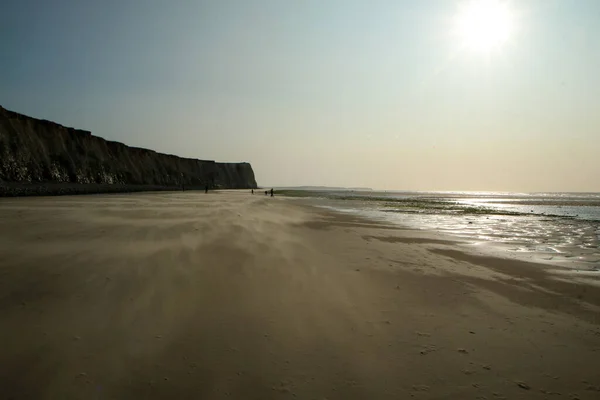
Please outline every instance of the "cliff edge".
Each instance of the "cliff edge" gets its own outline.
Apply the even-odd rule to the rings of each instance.
[[[155,152],[151,150],[133,147],[94,136],[90,132],[66,127],[50,121],[36,119],[0,107],[0,196],[38,195],[163,190],[197,189],[206,187],[228,189],[248,189],[258,187],[250,163],[220,163],[213,161],[184,158]]]

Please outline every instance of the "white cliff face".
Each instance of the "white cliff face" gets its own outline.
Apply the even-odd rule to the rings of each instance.
[[[52,187],[70,187],[69,192],[89,192],[87,185],[98,185],[109,188],[105,190],[98,189],[94,192],[129,190],[129,186],[136,186],[136,190],[143,190],[145,185],[149,190],[180,188],[183,184],[186,188],[214,187],[225,188],[257,188],[252,166],[247,163],[217,163],[212,161],[182,158],[145,149],[130,147],[118,142],[109,142],[86,131],[68,128],[52,122],[29,117],[0,108],[0,183],[5,188],[0,190],[0,195],[10,195],[11,189],[21,186],[38,186],[37,194],[52,194]]]

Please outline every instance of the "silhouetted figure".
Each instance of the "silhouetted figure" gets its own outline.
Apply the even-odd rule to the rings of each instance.
[[[268,194],[268,191],[265,191],[265,196],[269,195]]]
[[[206,185],[205,188],[205,193],[208,193],[208,185]]]
[[[270,191],[271,197],[274,197],[274,190],[273,187]]]
[[[254,194],[254,190],[252,188],[251,194],[252,192],[252,196]]]

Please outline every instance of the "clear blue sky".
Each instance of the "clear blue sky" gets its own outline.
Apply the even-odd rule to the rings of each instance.
[[[182,156],[223,161],[250,161],[260,184],[362,186],[386,189],[557,191],[600,191],[600,0],[538,0],[510,2],[514,31],[502,47],[487,53],[462,48],[452,31],[457,9],[465,1],[441,0],[322,0],[316,1],[254,0],[174,1],[4,0],[0,9],[0,105],[12,110],[88,130],[101,137]]]

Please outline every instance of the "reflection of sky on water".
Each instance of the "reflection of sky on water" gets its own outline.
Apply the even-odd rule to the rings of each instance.
[[[521,197],[517,198],[484,198],[456,199],[457,203],[472,206],[480,206],[488,208],[506,210],[525,214],[530,213],[541,215],[554,215],[572,217],[579,219],[600,221],[600,198],[595,196],[590,198],[583,198],[579,197],[575,198],[550,198],[552,197],[527,199]]]
[[[600,268],[600,194],[578,194],[502,195],[486,193],[477,195],[462,193],[451,196],[447,193],[378,193],[368,192],[357,195],[358,199],[350,201],[338,199],[334,196],[319,201],[322,205],[384,221],[398,223],[411,228],[430,230],[459,237],[471,243],[489,243],[499,245],[515,254],[519,254],[524,258],[543,260],[550,262],[567,262],[579,268]],[[418,207],[405,206],[402,202],[396,208],[393,203],[384,199],[419,199]],[[476,213],[461,213],[461,207],[477,209]],[[454,205],[449,209],[438,209],[440,203]],[[522,215],[497,215],[508,211]]]

